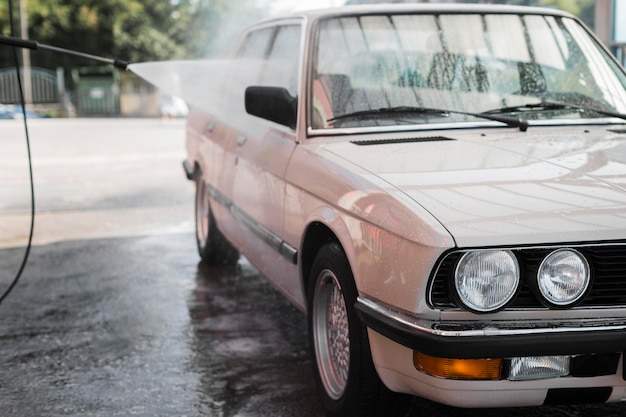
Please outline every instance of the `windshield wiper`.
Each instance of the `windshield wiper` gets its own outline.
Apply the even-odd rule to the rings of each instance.
[[[340,120],[351,119],[358,119],[368,117],[385,117],[394,116],[399,114],[408,115],[416,114],[427,115],[438,115],[441,117],[446,117],[450,114],[459,114],[496,121],[503,123],[510,127],[518,128],[522,131],[526,131],[528,127],[528,122],[521,118],[497,114],[464,112],[455,110],[422,107],[402,106],[390,107],[359,111],[348,113],[331,118],[326,121],[330,124]]]
[[[543,101],[536,103],[531,103],[515,106],[504,107],[490,110],[483,113],[484,114],[496,114],[535,111],[565,110],[578,110],[594,112],[606,116],[620,118],[626,120],[626,114],[596,108],[587,106],[551,101]]]

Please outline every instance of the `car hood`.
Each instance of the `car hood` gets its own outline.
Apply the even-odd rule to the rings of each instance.
[[[571,126],[566,128],[546,127],[532,127],[526,132],[511,130],[467,131],[447,132],[442,136],[418,135],[372,140],[368,138],[324,145],[325,150],[378,177],[392,189],[399,190],[424,208],[446,228],[460,247],[470,247],[508,244],[512,245],[610,240],[626,237],[626,129],[614,126]]]

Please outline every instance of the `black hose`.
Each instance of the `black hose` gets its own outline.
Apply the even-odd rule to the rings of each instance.
[[[23,274],[26,265],[31,251],[34,230],[35,214],[35,202],[34,185],[32,164],[30,144],[26,110],[26,106],[18,59],[17,47],[13,47],[13,53],[22,109],[23,121],[24,125],[27,151],[30,183],[31,205],[31,214],[30,229],[28,241],[20,267],[15,277],[9,286],[0,297],[0,304],[8,296],[17,284]],[[9,0],[9,17],[11,33],[14,37],[13,8],[12,0]]]
[[[53,46],[42,44],[32,40],[19,38],[15,36],[15,29],[13,20],[13,0],[8,0],[9,4],[9,19],[11,36],[0,35],[0,44],[12,47],[19,90],[26,140],[30,181],[31,203],[31,217],[29,237],[22,262],[18,271],[12,282],[5,292],[0,297],[0,304],[9,295],[18,282],[23,273],[29,257],[31,249],[34,230],[35,214],[35,199],[33,173],[29,135],[26,110],[26,106],[22,81],[19,66],[19,62],[17,52],[18,48],[22,48],[34,50],[45,50],[97,61],[109,64],[123,70],[127,69],[129,62],[118,59],[112,59]]]

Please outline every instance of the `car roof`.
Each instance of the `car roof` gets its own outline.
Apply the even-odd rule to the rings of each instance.
[[[273,21],[286,19],[303,18],[312,21],[324,18],[357,15],[397,13],[438,14],[530,14],[575,17],[569,13],[554,8],[485,4],[399,4],[396,3],[392,4],[358,5],[350,5],[338,7],[317,9],[295,12],[274,16],[257,23],[260,24],[266,24]]]

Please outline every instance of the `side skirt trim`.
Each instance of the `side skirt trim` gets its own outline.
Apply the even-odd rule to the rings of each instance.
[[[230,211],[231,215],[263,241],[280,254],[284,258],[294,265],[297,265],[297,257],[298,253],[296,248],[290,245],[279,236],[257,221],[238,207],[227,197],[214,187],[210,185],[207,188],[208,194],[218,203]]]

